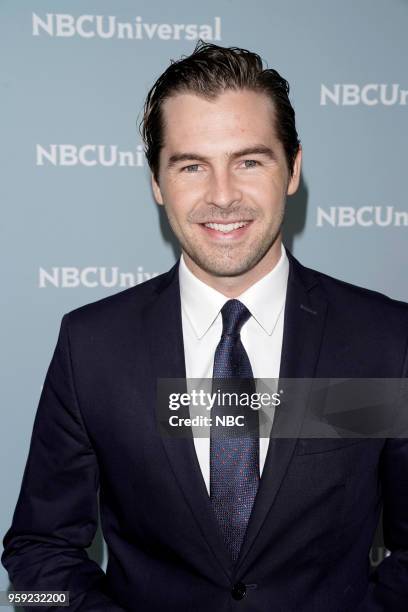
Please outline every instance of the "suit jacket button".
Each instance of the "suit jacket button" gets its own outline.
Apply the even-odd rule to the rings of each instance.
[[[233,587],[231,591],[231,593],[232,597],[236,600],[240,600],[244,598],[246,594],[246,585],[241,582],[237,582]]]

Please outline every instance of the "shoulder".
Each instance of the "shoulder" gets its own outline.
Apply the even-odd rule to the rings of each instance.
[[[408,331],[408,303],[390,297],[380,292],[346,282],[322,272],[302,265],[297,259],[290,255],[290,262],[298,277],[305,280],[309,285],[319,289],[326,299],[331,312],[343,317],[352,319],[364,326],[376,325],[380,328],[386,328],[391,325],[400,327],[402,332],[406,335]]]
[[[164,287],[178,279],[178,261],[170,270],[144,282],[103,298],[76,308],[66,313],[63,318],[67,322],[73,327],[90,328],[119,326],[131,321],[135,324],[139,321],[143,312],[153,302]]]
[[[381,310],[385,309],[390,312],[399,313],[403,315],[408,315],[408,303],[400,300],[394,299],[381,292],[370,289],[360,286],[352,284],[320,272],[315,271],[326,294],[333,299],[339,299],[347,302],[350,306],[359,305],[372,308],[376,310]]]
[[[308,293],[311,304],[325,312],[324,341],[322,346],[325,351],[325,361],[331,368],[340,367],[347,372],[359,372],[359,376],[388,377],[398,377],[408,369],[408,303],[391,298],[380,292],[349,283],[319,271],[303,266],[292,257],[292,278],[302,283]]]
[[[320,273],[320,281],[323,288],[331,303],[335,303],[337,307],[349,310],[353,315],[362,314],[366,320],[380,320],[389,324],[393,321],[398,322],[405,326],[404,331],[407,332],[408,316],[408,303],[390,297],[380,292],[352,284],[338,279],[322,273]]]

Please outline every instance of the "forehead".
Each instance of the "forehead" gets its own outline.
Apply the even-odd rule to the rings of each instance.
[[[198,146],[203,149],[210,149],[222,144],[226,147],[242,146],[243,142],[262,142],[266,144],[278,144],[275,128],[275,113],[272,102],[266,94],[247,90],[228,90],[209,100],[194,93],[178,93],[165,101],[162,108],[164,133],[164,149],[169,151],[180,146],[188,149],[190,145]]]

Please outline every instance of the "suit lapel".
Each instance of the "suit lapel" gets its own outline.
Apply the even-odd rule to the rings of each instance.
[[[186,374],[182,328],[181,307],[177,262],[169,272],[163,276],[162,281],[157,290],[157,296],[154,302],[149,304],[144,313],[144,328],[148,345],[150,349],[153,379],[164,378],[178,378],[185,379]],[[190,507],[199,529],[227,577],[229,578],[232,566],[229,554],[223,542],[202,475],[195,448],[191,430],[191,436],[187,438],[181,438],[161,437],[167,456],[185,499]],[[187,408],[185,417],[189,415]]]
[[[284,318],[284,328],[280,370],[280,379],[314,378],[326,318],[327,302],[321,290],[316,274],[311,270],[304,268],[287,250],[290,266]],[[256,539],[273,504],[290,463],[296,444],[296,438],[282,438],[276,437],[279,431],[285,431],[284,402],[281,407],[281,411],[277,410],[269,443],[267,455],[259,487],[236,569],[244,571],[250,561],[251,555],[256,549]],[[308,398],[304,395],[301,399],[304,409]],[[301,420],[297,417],[297,421],[300,430]],[[293,422],[289,430],[293,432]],[[306,388],[301,385],[302,393]]]
[[[305,268],[287,251],[290,264],[284,319],[284,329],[280,371],[280,380],[287,378],[314,378],[326,317],[327,303],[319,284],[317,276],[313,271]],[[144,315],[144,325],[146,337],[150,349],[153,378],[186,378],[182,326],[180,294],[177,263],[163,278],[157,290],[157,297],[146,309]],[[198,527],[224,573],[229,579],[233,568],[229,554],[224,544],[199,466],[192,435],[187,438],[161,438],[174,473],[186,501],[189,505]],[[256,541],[267,515],[271,509],[291,460],[297,440],[277,437],[277,430],[285,428],[285,413],[276,414],[266,459],[257,495],[242,548],[234,570],[244,572],[256,550]]]

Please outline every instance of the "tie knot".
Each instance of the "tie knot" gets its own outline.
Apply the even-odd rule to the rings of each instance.
[[[241,328],[251,315],[250,311],[246,307],[243,303],[236,299],[231,299],[226,302],[221,310],[223,322],[223,335],[239,335]]]

